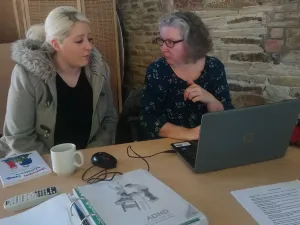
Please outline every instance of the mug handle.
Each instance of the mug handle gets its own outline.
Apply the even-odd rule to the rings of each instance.
[[[83,166],[84,162],[84,157],[82,153],[78,151],[75,151],[74,156],[74,164],[76,167],[80,167]],[[82,161],[80,163],[75,160],[75,157],[77,153],[80,157],[80,161]]]

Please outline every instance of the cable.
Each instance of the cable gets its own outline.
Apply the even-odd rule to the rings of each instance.
[[[131,145],[130,144],[127,148],[127,153],[128,157],[133,158],[139,158],[143,160],[147,165],[147,171],[150,171],[150,166],[146,159],[144,158],[148,158],[164,153],[176,153],[176,151],[174,150],[167,150],[153,154],[154,155],[142,156],[137,153],[132,149]],[[130,150],[137,156],[133,156],[129,154],[129,150]]]
[[[98,167],[93,165],[93,166],[90,167],[83,173],[82,178],[83,181],[87,181],[87,183],[92,184],[97,183],[103,181],[109,181],[113,180],[116,175],[121,175],[124,173],[118,172],[108,172],[108,170],[106,169],[102,169],[102,170],[87,178],[85,177],[88,171],[95,167],[98,168]],[[150,166],[146,159],[144,158],[148,158],[164,153],[174,153],[177,151],[173,150],[167,150],[153,154],[154,155],[142,156],[137,153],[132,149],[131,145],[130,144],[127,148],[127,153],[128,157],[133,158],[139,158],[143,160],[147,165],[147,171],[150,171]],[[134,156],[129,154],[129,150],[130,150],[137,156]],[[111,174],[113,174],[111,178],[107,179],[107,176]]]
[[[90,184],[96,183],[102,181],[109,181],[113,180],[116,175],[122,175],[122,173],[120,172],[108,172],[108,170],[106,169],[104,169],[87,178],[85,178],[86,173],[91,169],[97,166],[92,166],[89,168],[83,173],[82,178],[83,181],[87,181]],[[107,175],[110,175],[108,174],[113,174],[113,176],[111,178],[107,179]],[[105,176],[102,178],[100,177]]]

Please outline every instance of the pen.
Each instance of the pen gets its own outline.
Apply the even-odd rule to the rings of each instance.
[[[74,205],[78,215],[81,221],[85,218],[85,215],[84,214],[77,205],[76,202]],[[83,223],[83,225],[90,225],[90,224],[86,219]]]

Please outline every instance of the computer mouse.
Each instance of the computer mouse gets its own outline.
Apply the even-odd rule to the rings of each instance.
[[[94,154],[91,159],[93,165],[96,166],[106,169],[111,169],[116,167],[117,163],[117,159],[115,157],[108,153],[104,152],[98,152]]]

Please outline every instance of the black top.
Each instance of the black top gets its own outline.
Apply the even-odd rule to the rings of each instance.
[[[83,70],[82,70],[76,86],[73,88],[67,85],[57,73],[56,79],[57,99],[58,103],[57,108],[56,123],[55,127],[54,142],[55,145],[63,143],[71,143],[75,144],[77,149],[82,149],[86,148],[90,134],[91,128],[93,109],[93,92],[91,87]]]
[[[140,117],[141,125],[141,135],[143,140],[159,138],[158,133],[160,129],[165,123],[169,122],[175,125],[190,128],[196,127],[201,124],[202,115],[208,112],[206,105],[200,102],[184,101],[184,92],[188,85],[185,81],[178,77],[163,57],[154,62],[148,67],[145,79],[141,101]],[[199,77],[194,82],[209,92],[224,105],[224,110],[226,110],[234,108],[232,104],[224,66],[221,61],[214,57],[207,56],[204,69]]]

